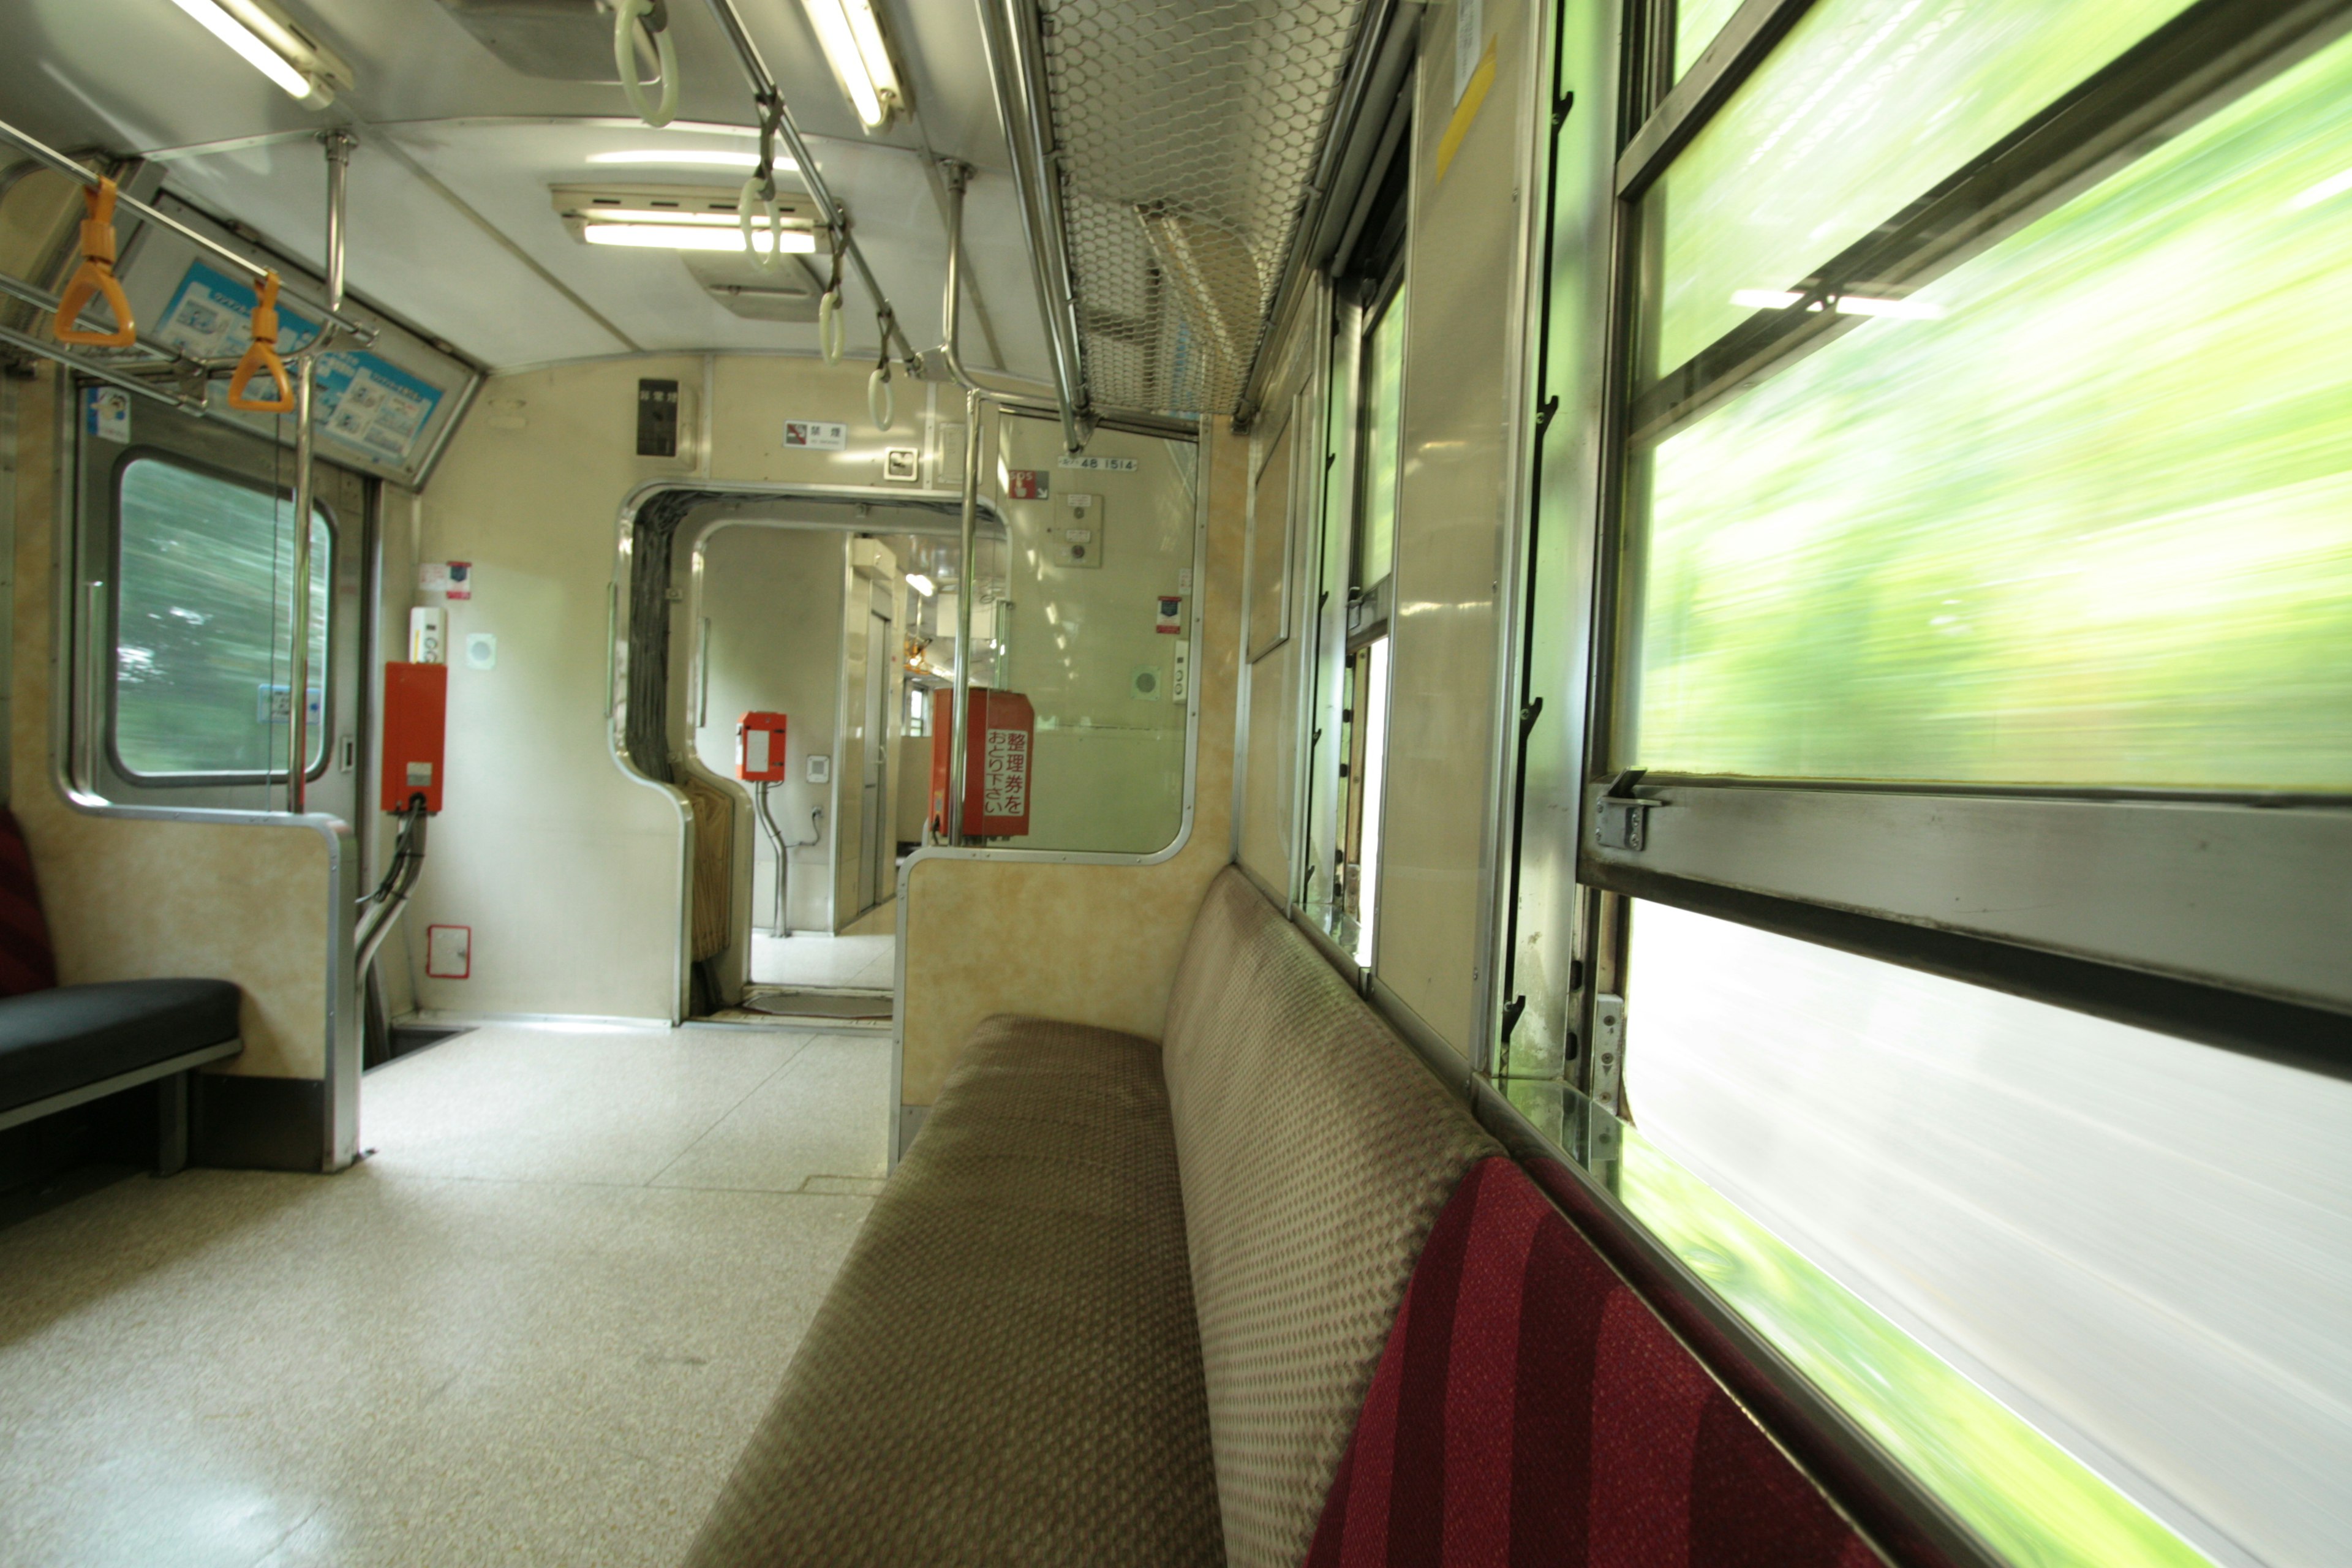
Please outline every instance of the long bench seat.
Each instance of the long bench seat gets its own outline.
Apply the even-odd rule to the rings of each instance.
[[[1066,1024],[1000,1016],[981,1026],[872,1212],[688,1560],[696,1568],[781,1564],[1749,1564],[1854,1568],[1881,1559],[1435,1079],[1244,878],[1229,869],[1206,896],[1174,987],[1162,1043]]]
[[[0,806],[0,1131],[149,1082],[159,1084],[156,1168],[160,1174],[172,1174],[186,1164],[189,1131],[188,1076],[197,1068],[239,1053],[241,993],[229,982],[200,978],[152,978],[59,986],[27,846],[12,814]]]

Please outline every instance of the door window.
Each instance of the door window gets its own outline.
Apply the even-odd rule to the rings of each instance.
[[[129,775],[167,782],[284,773],[289,728],[288,637],[292,613],[292,507],[286,496],[155,457],[139,457],[123,468],[118,486],[118,554],[111,739],[118,764]],[[311,525],[309,771],[318,771],[328,742],[323,704],[334,534],[322,509],[313,510]]]

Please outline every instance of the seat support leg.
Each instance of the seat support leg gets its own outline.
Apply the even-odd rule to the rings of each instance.
[[[167,1178],[184,1169],[188,1162],[190,1126],[190,1071],[181,1071],[158,1079],[157,1131],[155,1175]]]

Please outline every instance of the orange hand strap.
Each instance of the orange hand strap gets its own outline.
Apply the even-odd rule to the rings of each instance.
[[[112,271],[117,253],[112,216],[118,190],[112,180],[101,178],[97,186],[85,189],[86,215],[80,228],[81,261],[64,292],[54,324],[54,335],[63,343],[86,346],[129,347],[136,343],[136,330],[129,302]],[[83,331],[74,325],[83,310],[101,292],[118,325],[111,333]]]
[[[267,273],[260,285],[257,302],[251,318],[251,342],[231,374],[227,400],[228,407],[244,411],[282,413],[294,411],[295,399],[284,362],[276,350],[279,326],[275,304],[280,289],[280,277],[273,270]],[[248,400],[243,394],[250,379],[265,373],[274,384],[277,395],[273,401]]]

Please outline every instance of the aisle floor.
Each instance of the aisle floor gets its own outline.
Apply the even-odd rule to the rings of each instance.
[[[750,978],[755,984],[887,991],[895,987],[896,934],[825,936],[798,935],[781,939],[755,932]]]
[[[884,1174],[887,1040],[792,1032],[491,1025],[394,1062],[363,1080],[363,1163],[334,1178],[195,1169],[165,1182],[135,1175],[0,1233],[0,1563],[95,1568],[673,1563],[760,1417]]]

